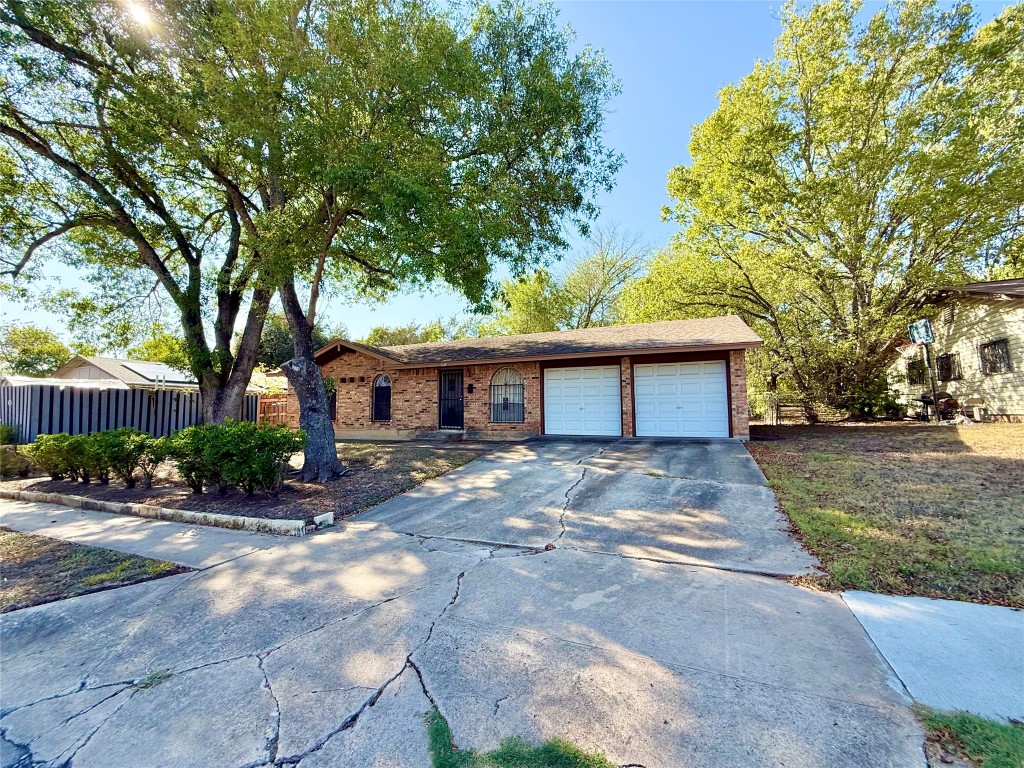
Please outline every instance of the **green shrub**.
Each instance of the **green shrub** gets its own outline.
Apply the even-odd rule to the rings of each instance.
[[[210,456],[216,452],[211,450],[211,444],[218,436],[215,432],[219,425],[198,425],[184,428],[170,438],[169,457],[175,461],[178,471],[182,478],[195,494],[202,494],[205,484],[220,483],[221,474],[218,466],[210,461]]]
[[[39,435],[34,442],[24,447],[25,453],[44,471],[50,475],[51,480],[56,481],[68,476],[74,476],[74,471],[69,460],[69,442],[74,439],[71,435],[64,433],[49,435]]]
[[[276,493],[283,482],[289,457],[305,446],[306,436],[302,431],[294,431],[283,425],[256,424],[251,422],[238,422],[225,425],[225,430],[230,446],[224,446],[222,455],[224,462],[222,466],[223,477],[227,482],[240,488],[249,496],[258,490]]]
[[[0,445],[16,445],[18,442],[18,432],[16,426],[8,424],[0,424]]]
[[[105,467],[109,477],[110,473],[122,480],[128,488],[134,488],[136,483],[135,473],[140,467],[150,437],[147,433],[131,428],[121,428],[95,433],[89,437],[93,453],[94,467],[101,472]]]
[[[139,463],[139,467],[142,473],[143,487],[148,489],[152,487],[152,482],[156,471],[170,456],[172,448],[171,439],[167,437],[158,438],[147,436],[143,453]]]
[[[895,394],[890,387],[887,377],[884,373],[869,385],[858,389],[851,393],[844,404],[852,418],[859,420],[869,420],[877,418],[892,419],[901,419],[905,414],[905,407],[900,404]]]
[[[16,446],[12,445],[2,445],[0,448],[0,474],[3,478],[16,477],[28,477],[31,473],[33,464],[27,454],[20,452]]]
[[[98,480],[103,484],[109,483],[111,468],[107,462],[97,437],[105,433],[96,433],[92,435],[73,435],[68,438],[64,447],[70,476],[86,485],[94,479]]]
[[[194,493],[202,493],[205,485],[216,485],[222,494],[232,484],[251,496],[257,489],[276,493],[283,480],[288,457],[305,445],[305,433],[293,431],[282,425],[274,426],[244,422],[230,421],[224,424],[215,424],[190,427],[177,433],[170,441],[170,457],[176,461],[179,473]]]

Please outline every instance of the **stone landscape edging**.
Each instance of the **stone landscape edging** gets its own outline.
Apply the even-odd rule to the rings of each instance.
[[[24,501],[56,504],[75,508],[161,520],[277,535],[302,536],[306,533],[306,520],[288,520],[259,518],[167,508],[139,503],[105,501],[64,493],[0,489],[0,498]],[[311,518],[317,529],[332,525],[335,519],[332,511]]]

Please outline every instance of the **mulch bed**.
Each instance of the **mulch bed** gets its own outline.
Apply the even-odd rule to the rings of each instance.
[[[70,494],[106,501],[140,503],[169,508],[268,519],[308,519],[333,510],[336,521],[375,505],[468,462],[495,449],[499,444],[341,443],[338,447],[340,457],[349,471],[340,479],[322,485],[290,479],[277,496],[258,493],[250,496],[231,488],[222,496],[214,489],[200,495],[194,494],[170,471],[157,476],[151,489],[128,489],[116,479],[105,485],[95,482],[85,485],[72,481],[41,480],[19,486],[24,490]]]

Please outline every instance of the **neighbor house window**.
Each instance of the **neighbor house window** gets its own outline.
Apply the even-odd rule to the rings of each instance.
[[[940,381],[945,382],[958,380],[962,378],[960,359],[959,353],[951,353],[936,356],[936,367],[937,377]]]
[[[944,326],[948,327],[952,325],[954,321],[954,308],[951,303],[944,306],[941,315]]]
[[[372,405],[372,421],[391,421],[391,397],[392,383],[390,377],[384,373],[374,378],[372,390],[373,394]]]
[[[907,362],[907,380],[909,385],[914,386],[922,386],[926,385],[927,373],[925,362],[919,359],[915,359]]]
[[[491,380],[490,393],[490,400],[491,422],[504,423],[522,423],[525,419],[524,396],[524,378],[517,370],[510,368],[504,368],[495,373]]]
[[[994,374],[1012,371],[1007,339],[1000,339],[980,346],[981,367],[984,374]]]

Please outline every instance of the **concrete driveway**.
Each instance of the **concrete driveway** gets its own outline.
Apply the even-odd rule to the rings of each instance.
[[[342,529],[267,546],[265,537],[254,537],[248,554],[204,570],[7,614],[0,623],[2,658],[0,749],[3,765],[160,768],[274,766],[430,767],[424,716],[435,705],[448,721],[458,747],[487,750],[513,734],[535,742],[558,736],[603,753],[617,765],[672,768],[684,766],[924,766],[923,735],[859,624],[838,596],[802,590],[776,578],[706,566],[730,562],[790,571],[810,565],[771,525],[763,538],[781,555],[771,563],[757,558],[743,532],[754,519],[726,520],[733,509],[775,521],[769,504],[755,513],[749,499],[766,493],[739,452],[725,444],[661,445],[544,443],[513,447],[429,484],[408,501],[392,501]],[[686,499],[693,543],[675,541],[661,525],[623,541],[627,521],[672,505]],[[663,484],[664,491],[628,491],[629,515],[612,506],[614,479]],[[448,538],[388,530],[407,503],[405,519],[431,520]],[[452,533],[515,540],[516,547],[456,541]],[[686,480],[705,459],[717,479]],[[632,547],[664,549],[658,560],[633,557]],[[686,483],[728,485],[718,492],[690,489]],[[677,478],[651,478],[651,466]],[[554,550],[520,548],[555,541]],[[582,516],[610,524],[586,528]],[[701,532],[697,518],[719,525]],[[439,508],[431,518],[425,498]]]
[[[589,441],[535,440],[500,450],[383,504],[357,518],[362,522],[377,522],[389,530],[417,535],[542,548],[549,544],[560,547],[777,575],[810,573],[817,562],[794,541],[761,472],[742,444],[731,441]]]

